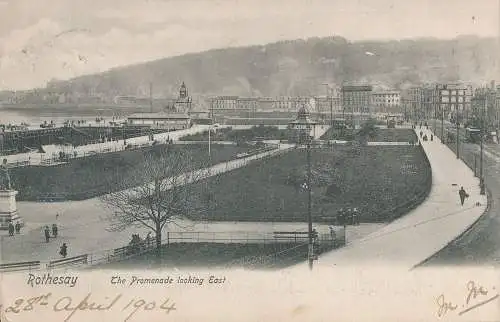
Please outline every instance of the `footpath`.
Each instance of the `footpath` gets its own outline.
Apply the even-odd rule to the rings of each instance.
[[[2,235],[0,253],[2,262],[18,262],[32,260],[46,261],[50,259],[58,259],[58,249],[63,242],[67,243],[71,256],[93,253],[99,253],[106,250],[124,246],[129,242],[132,234],[139,233],[142,238],[149,232],[143,227],[132,226],[120,232],[108,230],[110,224],[105,220],[110,210],[106,208],[98,198],[93,198],[81,201],[70,201],[51,203],[29,202],[18,202],[18,211],[27,224],[21,234],[10,237]],[[275,230],[285,230],[302,231],[308,228],[306,223],[281,224],[275,223],[245,223],[237,224],[233,222],[186,222],[180,219],[169,224],[165,229],[164,233],[171,231],[179,233],[186,232],[184,242],[196,242],[200,238],[198,234],[188,234],[194,232],[206,232],[209,239],[211,233],[224,234],[224,238],[259,238]],[[210,176],[222,173],[245,166],[253,160],[287,152],[294,146],[290,144],[280,144],[278,149],[273,150],[249,157],[216,164],[208,170],[204,176]],[[59,238],[46,244],[43,235],[43,227],[57,222],[59,229]],[[362,226],[348,233],[348,238],[356,239],[374,229],[371,224],[369,227]],[[325,127],[315,133],[315,137],[321,136],[329,127]],[[320,226],[321,231],[328,232],[327,226]]]
[[[429,138],[429,142],[419,139],[431,165],[432,173],[432,188],[427,198],[421,205],[404,216],[388,224],[379,230],[360,239],[352,242],[347,241],[347,246],[340,249],[322,255],[315,265],[332,266],[348,266],[357,265],[384,266],[388,265],[411,269],[433,255],[459,236],[476,222],[485,211],[487,206],[487,195],[480,195],[479,179],[474,177],[474,173],[467,165],[457,158],[455,154],[434,136],[434,141],[430,141],[431,130],[423,130]],[[458,192],[462,185],[469,195],[462,207]],[[298,265],[306,268],[306,263]],[[415,129],[418,135],[421,129]]]

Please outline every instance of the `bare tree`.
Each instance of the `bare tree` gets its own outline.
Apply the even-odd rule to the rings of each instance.
[[[207,161],[196,159],[184,149],[173,148],[166,150],[157,151],[145,154],[143,159],[133,173],[127,175],[132,182],[146,182],[135,187],[126,189],[127,180],[123,181],[124,189],[102,196],[101,200],[111,211],[107,219],[110,221],[111,229],[119,231],[134,225],[147,227],[155,234],[157,254],[160,255],[162,242],[162,231],[166,224],[175,222],[176,217],[184,216],[193,210],[194,204],[193,199],[198,190],[195,186],[196,182],[210,175],[209,165]]]

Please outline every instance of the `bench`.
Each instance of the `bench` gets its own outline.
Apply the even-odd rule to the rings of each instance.
[[[51,261],[47,266],[48,270],[49,269],[55,268],[68,265],[88,264],[88,256],[86,253],[85,255],[81,255],[73,257],[57,260]]]
[[[29,270],[27,271],[35,270],[40,268],[40,261],[30,261],[28,262],[24,262],[10,263],[0,264],[0,271],[4,272],[17,271],[22,271]]]

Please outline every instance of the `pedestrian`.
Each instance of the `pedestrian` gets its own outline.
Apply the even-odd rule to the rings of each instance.
[[[353,210],[352,217],[352,224],[355,225],[359,225],[359,211],[357,207],[356,206]]]
[[[469,196],[464,189],[463,187],[463,185],[459,191],[459,195],[461,203],[462,207],[463,206],[465,199],[469,197]]]
[[[50,238],[50,231],[48,226],[45,226],[44,232],[45,236],[45,239],[47,243],[49,242]]]
[[[60,252],[59,252],[62,257],[65,258],[67,255],[67,247],[66,243],[63,243],[60,249]]]
[[[21,226],[20,222],[17,222],[15,226],[16,234],[20,234]]]
[[[9,236],[13,236],[14,235],[14,231],[15,229],[13,224],[12,223],[11,221],[8,226],[8,228]]]
[[[433,134],[431,134],[431,141],[433,141]]]
[[[52,226],[52,233],[54,238],[56,238],[58,234],[58,228],[56,224],[54,223]]]
[[[335,226],[331,225],[329,227],[331,239],[333,241],[335,241],[336,237],[335,230],[334,231],[334,227]]]

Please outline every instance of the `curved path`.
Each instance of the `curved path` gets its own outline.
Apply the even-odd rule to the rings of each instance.
[[[60,245],[64,242],[68,244],[69,255],[77,255],[89,253],[96,253],[126,245],[130,240],[130,236],[134,233],[138,233],[143,237],[147,234],[148,230],[141,226],[134,226],[120,232],[111,232],[107,230],[109,224],[105,219],[110,210],[104,208],[99,198],[86,199],[88,200],[50,203],[28,202],[18,202],[18,210],[27,223],[21,234],[10,237],[6,236],[6,232],[1,232],[0,257],[3,262],[17,262],[21,261],[57,259]],[[187,223],[180,220],[165,227],[165,231],[186,231],[232,232],[244,236],[255,232],[263,231],[262,225],[280,227],[271,229],[282,230],[290,229],[297,230],[307,227],[306,224],[294,223],[295,224],[250,223],[236,226],[234,222],[225,222],[209,224],[203,223]],[[289,144],[280,144],[278,150],[274,150],[246,158],[234,160],[214,165],[206,175],[212,175],[245,166],[250,161],[266,155],[284,153],[294,146]],[[42,230],[45,225],[50,225],[55,222],[59,227],[59,237],[46,244]],[[360,235],[373,231],[373,227],[360,227],[348,235],[358,239]],[[315,137],[320,136],[329,128],[325,126],[317,130]]]
[[[473,172],[460,160],[456,159],[456,155],[437,139],[433,141],[420,141],[432,167],[432,187],[428,197],[421,205],[404,216],[362,239],[353,242],[341,249],[327,253],[319,258],[317,265],[335,266],[367,264],[371,265],[391,265],[411,269],[433,255],[459,236],[478,220],[485,210],[487,203],[486,196],[480,195],[479,180],[475,178]],[[470,196],[462,207],[458,195],[459,186],[463,186]],[[430,139],[431,132],[423,129]],[[298,266],[306,267],[304,263]],[[415,131],[420,132],[420,128]]]

